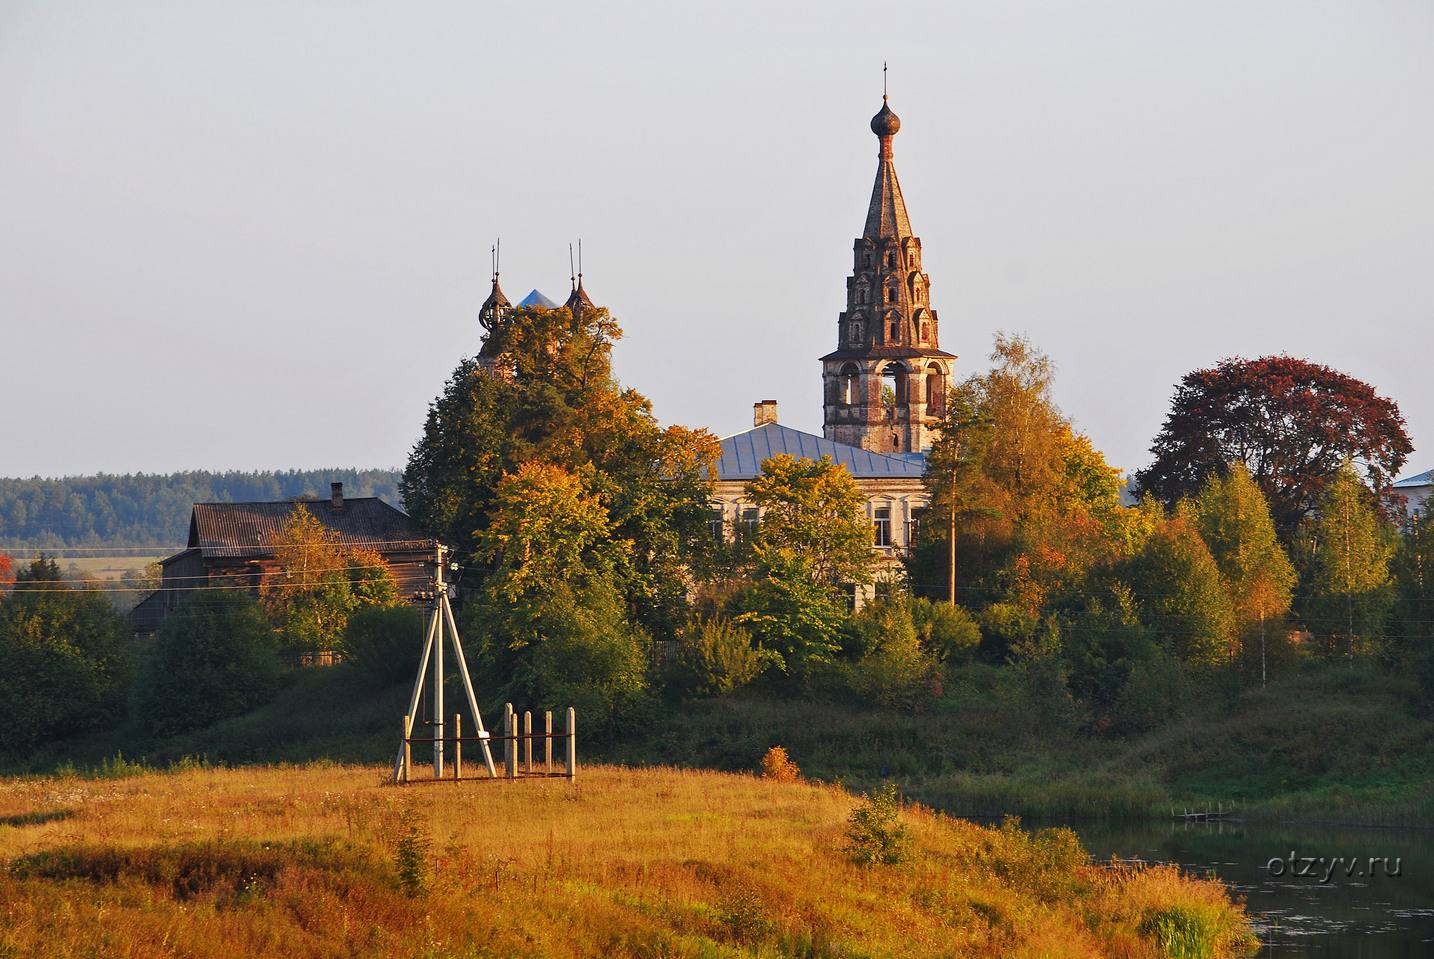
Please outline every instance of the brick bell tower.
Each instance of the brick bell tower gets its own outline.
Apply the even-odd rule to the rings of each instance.
[[[879,164],[862,237],[855,241],[853,275],[847,279],[847,308],[838,318],[838,349],[822,357],[824,389],[824,437],[835,442],[883,453],[918,452],[932,445],[944,414],[955,356],[938,349],[938,319],[928,300],[929,278],[921,269],[921,241],[913,235],[893,163],[892,142],[901,125],[884,98],[882,110],[871,120],[871,128],[880,141]]]

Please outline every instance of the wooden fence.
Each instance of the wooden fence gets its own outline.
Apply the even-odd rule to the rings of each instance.
[[[412,745],[425,743],[441,745],[445,756],[452,754],[452,782],[463,779],[463,744],[475,744],[481,749],[501,742],[503,750],[502,772],[498,776],[505,779],[562,777],[574,782],[576,773],[575,709],[569,707],[566,712],[566,731],[554,733],[552,711],[543,713],[543,732],[533,732],[533,713],[526,711],[519,716],[510,704],[505,704],[502,736],[480,731],[468,736],[462,734],[461,714],[455,714],[452,735],[422,737],[413,735],[413,715],[403,716],[403,748],[398,783],[412,782]],[[561,742],[563,751],[562,769],[554,769],[554,742]],[[448,779],[446,765],[434,764],[443,773],[433,779]],[[539,740],[542,744],[540,758],[535,762],[534,745]],[[485,757],[479,754],[479,769],[486,769]]]

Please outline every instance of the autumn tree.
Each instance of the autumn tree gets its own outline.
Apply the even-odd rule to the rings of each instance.
[[[480,667],[505,680],[504,692],[514,700],[542,708],[576,707],[610,727],[620,726],[646,703],[648,686],[646,671],[648,637],[626,621],[616,584],[625,580],[631,559],[631,543],[613,537],[608,511],[587,480],[596,471],[589,465],[582,476],[551,464],[530,461],[498,481],[486,527],[475,545],[475,558],[486,570],[467,618],[481,639],[477,657]]]
[[[406,508],[422,526],[456,547],[463,562],[476,558],[496,514],[499,486],[528,463],[544,464],[580,477],[606,513],[607,538],[630,543],[633,560],[616,586],[638,619],[647,627],[670,633],[686,620],[684,568],[706,550],[711,470],[719,454],[718,440],[707,431],[658,426],[647,399],[612,378],[611,351],[622,331],[603,309],[582,310],[576,318],[566,307],[554,310],[512,309],[488,336],[480,357],[463,360],[430,408],[422,437],[412,451],[400,485]]]
[[[1292,564],[1277,538],[1266,498],[1242,464],[1234,464],[1225,474],[1212,474],[1198,495],[1182,500],[1177,513],[1197,531],[1209,549],[1234,610],[1235,624],[1230,655],[1232,660],[1239,651],[1236,644],[1247,634],[1267,646],[1267,631],[1271,624],[1289,611],[1297,578]]]
[[[296,505],[281,530],[271,536],[269,543],[274,552],[275,568],[265,579],[260,589],[260,603],[281,635],[281,646],[290,651],[342,649],[342,637],[350,612],[364,605],[393,605],[399,602],[396,583],[380,555],[371,550],[344,547],[333,532],[301,505]]]
[[[1135,519],[1120,507],[1119,477],[1085,436],[1075,432],[1052,398],[1054,369],[1048,357],[1023,337],[997,334],[989,371],[955,387],[946,423],[929,456],[925,482],[933,503],[924,513],[921,540],[910,564],[912,578],[929,596],[939,576],[947,582],[941,593],[973,606],[1010,606],[1001,616],[1035,621],[1042,609],[1079,594],[1088,571],[1095,565],[1130,553],[1142,538],[1131,525]]]
[[[1351,465],[1345,464],[1328,483],[1315,515],[1303,523],[1293,549],[1301,574],[1302,599],[1298,611],[1326,659],[1350,659],[1380,651],[1385,633],[1385,618],[1395,598],[1390,569],[1396,546],[1393,528],[1381,519],[1369,490],[1362,483]]]
[[[1136,475],[1140,488],[1172,507],[1183,497],[1197,494],[1211,475],[1225,472],[1233,462],[1243,463],[1270,502],[1277,531],[1286,542],[1320,500],[1326,487],[1347,460],[1356,465],[1375,494],[1383,496],[1412,448],[1404,429],[1404,419],[1393,401],[1379,396],[1371,386],[1329,367],[1282,355],[1251,360],[1236,358],[1185,375],[1177,389],[1170,412],[1153,445],[1154,463]]]

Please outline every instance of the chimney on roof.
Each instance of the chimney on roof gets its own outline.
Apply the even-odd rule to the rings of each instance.
[[[754,427],[759,427],[768,423],[777,424],[777,400],[763,400],[754,404]]]
[[[343,486],[342,482],[331,482],[331,505],[334,510],[340,510],[344,508],[343,491]]]

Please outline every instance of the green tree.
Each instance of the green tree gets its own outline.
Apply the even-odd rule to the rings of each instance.
[[[1181,664],[1201,671],[1225,661],[1236,623],[1234,607],[1220,577],[1219,568],[1199,533],[1181,518],[1172,518],[1160,523],[1122,571],[1122,579],[1127,582],[1139,606],[1141,621],[1149,627]]]
[[[1177,512],[1196,530],[1209,548],[1233,607],[1236,623],[1230,657],[1235,658],[1241,638],[1258,636],[1263,645],[1269,631],[1290,609],[1297,577],[1292,564],[1277,537],[1266,497],[1241,463],[1236,463],[1223,474],[1213,473],[1196,496],[1182,500]]]
[[[832,663],[842,650],[847,601],[841,590],[845,585],[869,585],[873,580],[872,530],[864,515],[865,499],[846,470],[826,457],[818,462],[782,455],[763,462],[761,475],[746,486],[747,497],[761,509],[761,521],[752,547],[756,565],[751,581],[737,592],[732,601],[735,621],[749,629],[777,667],[795,682],[810,679],[814,668]]]
[[[115,720],[121,712],[130,669],[128,649],[124,642],[125,625],[101,591],[92,588],[72,589],[65,584],[56,562],[42,555],[17,572],[12,595],[0,599],[0,749],[17,753],[43,742],[84,732]]]
[[[847,584],[871,585],[873,578],[872,528],[864,513],[865,498],[846,469],[825,456],[816,462],[783,454],[762,462],[762,475],[747,484],[745,494],[759,508],[761,519],[754,547],[759,562],[771,564],[779,557],[800,557],[810,574],[825,586],[837,587]]]
[[[195,591],[172,613],[159,630],[152,650],[140,673],[138,687],[139,722],[149,733],[163,735],[206,726],[251,711],[268,702],[277,690],[280,672],[274,633],[262,609],[242,591],[219,588]]]
[[[1403,652],[1420,661],[1434,653],[1434,498],[1429,498],[1404,526],[1394,566],[1399,600],[1395,619],[1400,635],[1400,644]]]
[[[1298,611],[1323,656],[1328,659],[1350,658],[1381,651],[1385,630],[1385,619],[1396,597],[1389,568],[1396,548],[1394,530],[1380,519],[1371,500],[1371,495],[1348,463],[1326,484],[1324,495],[1312,520],[1303,524],[1293,548],[1300,565],[1303,598]]]

